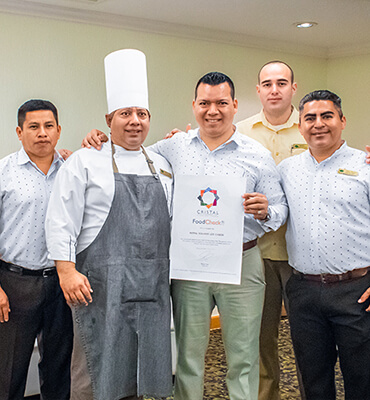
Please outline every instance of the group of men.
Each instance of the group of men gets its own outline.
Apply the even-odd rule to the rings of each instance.
[[[369,306],[370,286],[370,166],[366,165],[365,153],[349,148],[341,137],[345,122],[339,97],[328,91],[315,91],[302,98],[298,112],[291,104],[296,88],[292,69],[283,62],[273,60],[259,70],[257,90],[262,104],[262,112],[234,126],[233,120],[238,108],[233,82],[224,74],[215,72],[204,75],[196,85],[193,109],[199,128],[159,142],[145,150],[142,145],[149,131],[150,115],[146,89],[129,91],[132,86],[143,84],[142,75],[137,81],[127,73],[130,82],[110,92],[110,74],[106,72],[108,104],[107,124],[110,129],[110,140],[102,145],[96,133],[88,140],[100,149],[79,149],[64,165],[55,148],[60,132],[57,111],[49,102],[31,100],[19,108],[17,133],[23,149],[1,160],[0,249],[0,399],[22,399],[34,340],[38,338],[41,360],[39,367],[42,399],[137,399],[144,395],[163,397],[171,394],[169,283],[168,279],[172,180],[180,175],[248,176],[243,202],[244,209],[243,254],[240,285],[173,279],[171,290],[178,353],[174,400],[202,400],[203,394],[204,358],[208,343],[210,316],[215,304],[219,311],[228,367],[227,379],[230,400],[279,399],[279,367],[277,351],[277,337],[283,297],[289,314],[294,348],[303,383],[302,396],[310,400],[335,399],[334,366],[339,352],[347,399],[366,399],[370,390]],[[141,54],[125,52],[121,63],[121,53],[109,55],[106,60],[106,71],[116,62],[121,70],[127,67],[127,58],[132,56],[136,67],[144,62]],[[287,247],[284,237],[288,206]],[[71,389],[69,371],[72,363]]]

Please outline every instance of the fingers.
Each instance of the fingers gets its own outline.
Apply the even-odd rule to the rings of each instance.
[[[9,320],[9,314],[11,310],[10,309],[8,306],[3,306],[5,307],[0,307],[0,323],[8,322]]]
[[[169,139],[173,137],[176,133],[180,132],[182,131],[176,128],[172,130],[170,131],[172,132],[167,133],[164,138],[165,139]]]
[[[68,158],[72,153],[73,152],[67,149],[61,149],[59,150],[58,151],[60,155],[61,155],[64,160],[67,160]]]
[[[243,205],[244,207],[244,212],[253,215],[255,219],[263,220],[267,218],[268,212],[268,201],[265,195],[258,193],[247,193],[242,196],[244,199]]]
[[[368,145],[366,146],[365,147],[367,153],[366,160],[366,161],[369,165],[370,163],[370,146]]]
[[[370,288],[368,288],[362,295],[358,301],[358,303],[364,303],[370,296]],[[370,312],[370,304],[369,307],[365,310],[368,312]]]
[[[88,304],[92,302],[92,298],[90,293],[85,289],[81,287],[81,290],[77,290],[72,292],[69,292],[66,297],[67,298],[67,302],[68,304],[77,305],[83,305],[88,306]]]
[[[91,148],[91,146],[99,150],[101,149],[102,140],[100,139],[106,134],[96,129],[92,129],[86,136],[83,140],[82,143],[81,147]]]
[[[91,146],[86,138],[86,137],[82,140],[81,147],[84,148],[91,148]]]
[[[164,139],[168,139],[173,137],[176,133],[181,132],[181,130],[177,128],[174,129],[170,131],[172,132],[167,133],[164,137]],[[191,123],[187,124],[185,131],[187,133],[191,128],[191,124],[189,124]]]
[[[8,298],[4,291],[0,288],[0,323],[8,322],[9,318],[10,309],[9,302]]]
[[[87,287],[88,286],[84,286],[79,289],[68,291],[70,292],[65,292],[65,297],[68,304],[77,305],[83,305],[88,306],[88,304],[92,302],[92,295],[91,297],[92,290]]]
[[[87,305],[92,302],[92,298],[91,293],[93,292],[90,284],[86,276],[80,273],[73,269],[70,273],[66,274],[60,273],[60,284],[62,288],[65,298],[68,304],[75,305]]]

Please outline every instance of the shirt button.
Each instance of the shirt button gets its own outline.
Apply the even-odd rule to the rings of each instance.
[[[276,156],[279,156],[280,153],[278,152],[276,152]]]

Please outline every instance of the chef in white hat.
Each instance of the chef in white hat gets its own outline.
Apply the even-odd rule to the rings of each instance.
[[[172,178],[170,167],[165,158],[144,149],[142,145],[149,131],[150,121],[145,54],[137,50],[126,49],[111,53],[105,59],[105,67],[108,110],[106,121],[111,132],[110,139],[100,151],[93,149],[82,149],[73,154],[61,169],[57,177],[51,197],[46,220],[47,241],[50,258],[56,261],[60,283],[66,299],[73,309],[75,339],[72,366],[72,400],[137,399],[144,395],[159,397],[169,396],[172,391],[170,340],[170,311],[168,250],[170,238],[170,223],[169,208],[171,204]]]

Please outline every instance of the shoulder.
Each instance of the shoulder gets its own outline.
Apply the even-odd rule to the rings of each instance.
[[[170,173],[171,173],[171,167],[168,161],[164,157],[159,154],[154,152],[149,149],[146,149],[148,155],[152,161],[153,161],[156,168],[156,169],[160,168],[165,170]]]
[[[370,175],[370,166],[366,162],[366,153],[363,151],[355,148],[347,147],[344,152],[341,153],[341,157],[339,158],[339,162],[341,163],[340,167],[350,169],[354,169],[359,171],[363,171],[366,175]]]
[[[21,169],[25,164],[18,164],[18,159],[20,152],[20,151],[9,154],[0,160],[0,173],[2,177],[6,171],[13,170]]]
[[[297,155],[294,155],[285,159],[279,163],[277,167],[280,173],[288,171],[288,170],[293,168],[295,169],[304,163],[307,158],[309,151],[307,150]]]
[[[258,113],[254,115],[237,123],[236,125],[240,133],[247,135],[250,134],[251,131],[256,123],[261,122],[261,117],[260,113]]]
[[[263,145],[254,139],[251,138],[241,133],[238,127],[238,129],[235,135],[235,139],[237,143],[244,151],[259,154],[264,157],[267,157],[271,155],[270,151],[266,149]]]
[[[343,153],[343,156],[346,158],[352,158],[359,161],[360,162],[365,161],[366,157],[366,153],[364,151],[354,148],[347,146],[347,147]]]
[[[260,122],[261,120],[261,112],[258,113],[253,115],[237,123],[238,128],[241,127],[246,127],[254,125],[256,122]]]
[[[194,135],[195,130],[192,130],[188,132],[179,132],[175,134],[172,138],[168,139],[163,139],[155,143],[152,147],[153,150],[160,153],[167,158],[169,157],[171,158],[175,156],[180,153],[190,145],[196,133]]]
[[[82,163],[80,164],[92,164],[90,163],[96,164],[96,160],[101,160],[109,157],[111,153],[110,147],[110,143],[103,143],[101,151],[92,147],[90,148],[82,148],[72,153],[72,155],[66,160],[65,165]]]
[[[0,167],[2,167],[12,162],[17,161],[18,157],[18,152],[14,152],[6,156],[1,159],[0,160]]]

